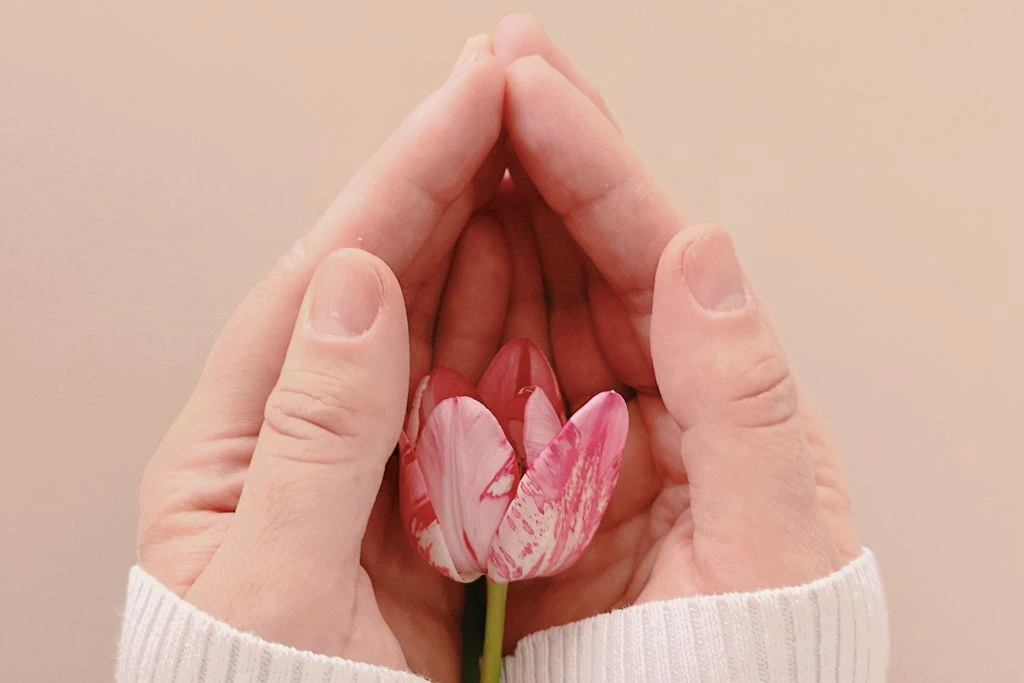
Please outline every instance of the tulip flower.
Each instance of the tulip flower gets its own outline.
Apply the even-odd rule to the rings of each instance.
[[[423,558],[445,576],[466,583],[486,574],[488,580],[488,620],[485,648],[485,669],[492,637],[492,602],[501,601],[501,621],[507,582],[557,574],[575,563],[593,538],[616,484],[628,426],[627,408],[622,397],[612,390],[597,394],[567,420],[556,376],[541,350],[529,340],[513,340],[499,351],[475,388],[460,373],[441,367],[423,379],[414,397],[400,449],[400,509],[408,536]],[[500,660],[500,623],[496,648]]]

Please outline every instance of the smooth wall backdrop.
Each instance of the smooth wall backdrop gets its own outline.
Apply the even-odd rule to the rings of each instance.
[[[728,226],[805,383],[827,410],[845,452],[863,538],[881,557],[893,615],[893,681],[1020,681],[1024,562],[1024,448],[1021,444],[1024,320],[1021,272],[1024,102],[1021,3],[931,1],[832,3],[710,1],[527,2],[606,96],[628,138],[687,216]],[[126,570],[132,564],[136,484],[148,456],[185,399],[216,331],[245,291],[319,212],[413,104],[443,78],[465,38],[492,25],[508,7],[499,2],[63,2],[5,2],[0,5],[0,575],[0,657],[5,681],[109,681]]]

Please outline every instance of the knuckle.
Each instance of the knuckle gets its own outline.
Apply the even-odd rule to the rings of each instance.
[[[361,408],[350,389],[342,379],[314,371],[293,372],[283,376],[268,399],[264,410],[264,428],[296,442],[315,443],[349,437],[360,420]]]
[[[433,178],[428,181],[404,172],[400,177],[400,182],[407,189],[409,196],[416,197],[421,205],[432,212],[439,212],[455,202],[463,192],[461,184],[452,179],[438,178]]]
[[[798,414],[799,406],[797,387],[788,362],[777,348],[769,348],[753,353],[754,361],[732,371],[726,385],[726,408],[733,423],[747,428],[766,428],[794,422]]]

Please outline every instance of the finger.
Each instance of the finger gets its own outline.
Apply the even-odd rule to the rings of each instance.
[[[510,275],[508,249],[500,227],[492,217],[474,216],[458,242],[440,308],[435,345],[434,366],[451,368],[458,371],[475,385],[499,347],[509,299]]]
[[[630,383],[637,389],[649,389],[653,381],[647,344],[649,303],[647,298],[634,304],[642,313],[638,316],[625,315],[612,310],[624,307],[621,292],[613,290],[602,275],[590,271],[582,283],[589,301],[572,303],[552,320],[552,335],[560,347],[554,358],[555,365],[565,367],[566,396],[570,406],[582,405],[598,392],[611,386],[632,393],[617,377]],[[539,23],[531,15],[519,13],[506,16],[494,29],[495,54],[506,67],[522,57],[534,55],[544,59],[590,100],[605,117],[617,128],[611,113],[597,90],[580,75],[571,62],[548,37]],[[508,155],[509,167],[518,189],[526,199],[535,223],[545,231],[556,230],[563,242],[564,228],[563,221],[542,198],[513,152]],[[549,255],[542,260],[547,264],[547,279],[559,280],[565,264]],[[615,348],[601,348],[598,339],[616,339]],[[587,316],[587,307],[601,306],[604,315]],[[609,324],[617,324],[617,329],[609,329]],[[581,349],[591,352],[581,356]],[[603,324],[605,329],[594,327]]]
[[[535,203],[532,214],[545,285],[549,299],[549,321],[554,365],[570,411],[575,411],[596,394],[609,388],[622,389],[608,365],[597,340],[588,295],[588,279],[583,259],[577,247],[558,218],[544,203]]]
[[[642,314],[649,312],[651,291],[658,260],[664,247],[683,223],[610,121],[572,83],[540,57],[532,56],[517,60],[506,71],[506,123],[512,148],[542,197],[564,221],[566,227],[586,255],[631,308]]]
[[[543,277],[540,264],[536,240],[527,210],[509,182],[494,203],[491,211],[498,221],[508,246],[511,272],[511,286],[508,311],[503,334],[503,342],[518,338],[530,339],[542,350],[547,358],[552,358],[548,328],[548,316]]]
[[[450,253],[435,269],[434,273],[427,279],[416,286],[403,286],[409,327],[410,349],[410,391],[415,390],[423,376],[430,372],[434,363],[434,344],[437,327],[437,314],[450,270],[452,258]]]
[[[614,124],[614,120],[603,98],[597,89],[581,75],[570,60],[549,37],[538,20],[534,16],[527,13],[517,12],[506,16],[493,28],[494,53],[503,66],[507,67],[520,58],[533,55],[539,56],[564,76],[575,86]]]
[[[230,533],[232,541],[246,558],[277,554],[295,561],[349,562],[358,566],[359,548],[387,461],[397,441],[405,411],[408,382],[408,343],[405,312],[398,282],[384,263],[363,251],[345,249],[329,256],[320,268],[304,302],[279,379],[266,404],[264,422],[236,512],[237,519]]]
[[[740,267],[728,234],[716,227],[698,226],[681,233],[666,249],[658,269],[651,326],[652,353],[658,385],[668,411],[683,430],[681,452],[690,486],[695,560],[713,590],[742,590],[803,583],[827,574],[836,567],[836,553],[819,510],[808,444],[799,410],[797,387],[784,354]]]
[[[509,154],[509,170],[517,194],[523,197],[533,240],[536,245],[534,259],[538,260],[547,299],[548,331],[551,348],[551,360],[570,410],[576,410],[598,393],[612,387],[624,394],[625,386],[618,382],[599,345],[590,306],[589,288],[595,277],[587,271],[586,262],[578,247],[566,231],[561,218],[538,196],[529,178],[514,154]]]
[[[303,293],[315,268],[326,255],[339,247],[355,246],[375,254],[391,266],[403,282],[415,285],[425,280],[450,251],[481,193],[481,174],[494,176],[489,182],[496,185],[501,173],[495,150],[501,126],[504,76],[500,65],[490,52],[490,41],[485,37],[471,40],[450,79],[418,107],[344,189],[327,213],[247,296],[215,344],[191,406],[199,414],[216,414],[217,427],[227,432],[258,429],[262,419],[261,407],[276,380]]]
[[[609,386],[632,393],[622,382],[627,382],[636,389],[651,391],[653,382],[648,345],[649,284],[630,304],[641,313],[632,317],[625,311],[622,293],[611,286],[602,274],[588,269],[585,286],[590,310],[600,308],[602,314],[588,317],[585,311],[574,310],[570,324],[575,326],[570,337],[554,336],[570,355],[562,355],[563,363],[570,375],[566,395],[571,405],[582,405],[598,391]],[[618,128],[601,95],[578,71],[547,35],[537,20],[530,15],[520,13],[506,16],[494,29],[495,54],[506,67],[522,57],[534,55],[543,59],[586,96],[613,125]],[[564,232],[561,219],[540,197],[530,178],[512,152],[508,159],[516,185],[527,199],[536,224],[556,226],[558,232]],[[582,348],[596,350],[603,352],[587,354],[586,368],[581,366],[577,352]],[[547,263],[557,272],[562,266],[558,261],[548,258]],[[615,339],[614,347],[600,345],[597,340]],[[552,325],[566,329],[564,314]],[[617,376],[621,382],[613,384]],[[559,354],[554,359],[557,367]]]

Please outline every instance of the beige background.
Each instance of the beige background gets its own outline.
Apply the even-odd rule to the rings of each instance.
[[[944,1],[829,3],[689,1],[574,3],[528,3],[604,92],[629,138],[688,216],[728,225],[806,383],[828,410],[846,454],[863,535],[882,561],[894,620],[894,681],[1012,681],[1024,671],[1024,578],[1020,352],[1024,345],[1020,259],[1024,102],[1021,3]],[[487,2],[316,2],[47,3],[5,0],[0,6],[0,405],[2,469],[0,649],[4,680],[108,680],[126,571],[132,562],[136,481],[153,447],[185,398],[215,332],[246,289],[318,212],[410,107],[442,78],[466,36],[490,27],[505,8]]]

